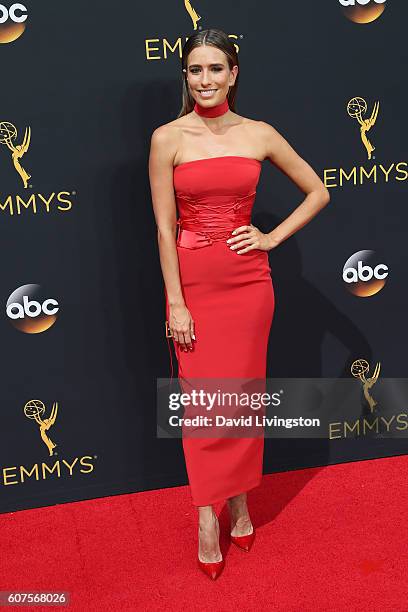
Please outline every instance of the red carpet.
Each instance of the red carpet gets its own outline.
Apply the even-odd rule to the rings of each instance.
[[[63,590],[71,592],[71,604],[68,608],[36,607],[31,610],[68,609],[78,611],[167,610],[235,611],[269,610],[283,612],[408,612],[407,488],[406,483],[407,456],[265,475],[262,486],[248,494],[252,520],[257,529],[257,537],[250,553],[243,552],[228,543],[228,517],[226,507],[220,504],[221,548],[227,564],[220,578],[212,583],[196,566],[197,542],[196,510],[190,505],[188,487],[176,488],[119,496],[0,515],[1,533],[0,590]]]

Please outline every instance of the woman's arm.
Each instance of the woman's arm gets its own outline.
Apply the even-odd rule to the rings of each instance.
[[[173,174],[173,161],[176,154],[176,141],[174,132],[175,128],[164,125],[156,129],[152,134],[149,161],[149,175],[153,207],[157,228],[157,234],[161,268],[166,289],[170,312],[169,317],[169,326],[175,340],[180,343],[182,348],[191,347],[191,335],[194,335],[194,323],[184,301],[180,278],[179,265],[176,244],[176,204],[174,195]]]
[[[232,233],[234,237],[226,241],[232,250],[238,254],[242,254],[255,249],[268,251],[277,246],[305,225],[324,207],[330,202],[330,194],[319,177],[308,163],[298,155],[285,139],[271,126],[265,122],[259,121],[257,127],[257,139],[264,144],[264,157],[268,158],[294,182],[306,195],[304,201],[281,223],[270,232],[265,234],[252,224],[238,227]]]
[[[262,135],[262,139],[265,144],[265,153],[268,158],[293,181],[306,196],[303,202],[279,225],[267,234],[270,244],[270,248],[274,248],[304,226],[323,208],[330,202],[330,194],[319,177],[308,163],[298,155],[288,142],[271,126],[264,122],[259,122]]]
[[[169,303],[170,305],[184,304],[180,280],[178,260],[176,246],[176,206],[173,183],[173,161],[175,154],[171,129],[166,126],[161,126],[152,133],[149,161],[149,175],[153,207],[157,228],[157,235],[161,266]]]

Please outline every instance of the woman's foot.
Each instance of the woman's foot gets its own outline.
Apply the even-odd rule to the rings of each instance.
[[[211,506],[207,507],[200,507],[198,538],[199,543],[198,550],[198,557],[201,562],[206,563],[215,563],[220,561],[223,559],[219,544],[219,531],[220,533],[218,519]]]
[[[227,500],[230,514],[231,526],[231,535],[239,537],[248,535],[253,533],[253,526],[249,514],[247,506],[247,493],[243,493]]]

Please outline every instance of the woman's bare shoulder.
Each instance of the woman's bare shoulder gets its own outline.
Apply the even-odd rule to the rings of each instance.
[[[179,146],[183,131],[187,126],[188,119],[184,116],[158,126],[153,132],[151,138],[152,146],[166,147],[169,150],[175,152]]]
[[[255,134],[261,137],[264,136],[270,137],[276,135],[274,136],[279,136],[279,132],[270,124],[264,121],[260,120],[253,120],[249,119],[249,127],[253,130]]]
[[[268,137],[279,136],[279,134],[273,126],[266,122],[261,120],[257,120],[242,116],[237,115],[241,124],[245,130],[247,130],[248,134],[258,138]]]
[[[169,144],[172,140],[176,138],[179,130],[173,123],[175,122],[169,122],[171,123],[164,124],[159,126],[153,131],[151,136],[152,138],[152,142],[156,141],[159,144]]]
[[[271,152],[282,146],[282,144],[286,144],[286,140],[283,136],[274,126],[267,122],[260,120],[252,122],[251,130],[253,135],[259,143],[263,143],[265,157],[270,156]]]
[[[188,115],[186,115],[159,126],[154,130],[153,134],[158,134],[161,138],[171,137],[180,132],[188,123]]]

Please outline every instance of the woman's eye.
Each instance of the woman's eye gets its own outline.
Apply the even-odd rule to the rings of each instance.
[[[198,68],[193,68],[190,70],[192,74],[196,74],[201,70]],[[217,72],[221,71],[222,69],[222,67],[214,67],[213,70]]]

